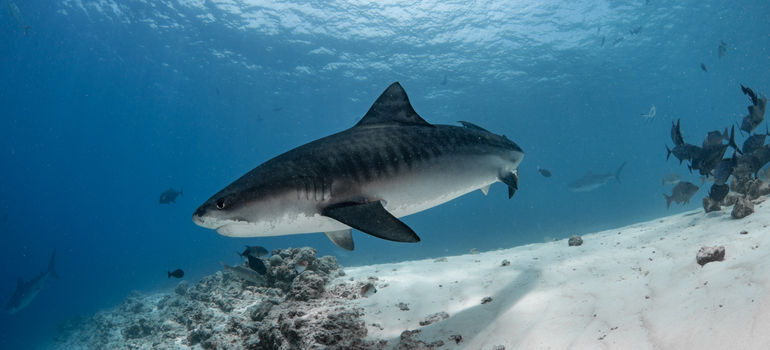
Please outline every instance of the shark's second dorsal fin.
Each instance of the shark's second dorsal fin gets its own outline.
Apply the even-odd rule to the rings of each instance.
[[[399,124],[410,125],[419,125],[432,126],[419,116],[412,107],[404,90],[398,82],[394,82],[383,92],[370,108],[363,118],[356,124],[356,127],[362,126]]]
[[[465,121],[458,121],[463,127],[480,131],[490,132],[489,131],[475,124]]]

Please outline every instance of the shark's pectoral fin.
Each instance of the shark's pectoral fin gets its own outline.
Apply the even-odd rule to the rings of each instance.
[[[416,235],[414,231],[387,211],[379,201],[364,203],[341,203],[323,209],[321,214],[334,219],[361,231],[379,238],[393,241],[404,242],[419,242],[420,238]]]
[[[518,188],[518,175],[516,171],[499,176],[500,181],[508,186],[508,198],[510,198],[514,195]]]
[[[351,251],[354,250],[354,243],[352,237],[352,229],[346,229],[342,230],[334,231],[324,233],[330,241],[340,248]]]
[[[481,188],[480,189],[485,196],[489,194],[488,193],[490,189],[491,185],[486,185],[488,186],[485,186]]]

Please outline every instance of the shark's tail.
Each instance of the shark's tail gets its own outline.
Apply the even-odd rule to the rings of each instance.
[[[619,183],[621,182],[620,179],[620,174],[626,164],[626,162],[623,162],[617,170],[614,175],[616,179]]]
[[[169,271],[167,271],[168,276],[169,280],[171,276],[171,272]]]
[[[668,161],[670,157],[670,156],[672,153],[671,149],[666,145],[665,146],[667,151],[667,155],[666,160]]]
[[[54,262],[56,250],[54,249],[50,258],[48,266],[48,273],[53,277],[59,278],[57,277],[59,277],[54,268]]]
[[[663,195],[666,201],[667,207],[667,209],[670,208],[670,204],[672,200],[672,197],[667,195],[664,193]]]

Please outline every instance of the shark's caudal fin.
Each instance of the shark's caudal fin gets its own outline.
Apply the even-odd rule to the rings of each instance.
[[[56,250],[54,249],[50,258],[48,266],[48,273],[50,273],[52,277],[56,277],[57,278],[59,277],[54,268],[54,261]]]
[[[410,104],[408,97],[402,87],[398,82],[394,82],[383,92],[370,108],[363,118],[354,127],[377,125],[416,125],[433,126],[419,116]]]
[[[620,179],[620,174],[626,164],[626,162],[623,162],[619,168],[617,170],[614,175],[616,179],[619,183],[621,182]]]
[[[333,231],[324,233],[335,245],[343,249],[351,251],[354,250],[354,243],[352,237],[352,229],[345,229],[343,230]]]
[[[419,242],[420,238],[416,235],[414,231],[387,211],[379,201],[364,203],[342,203],[325,208],[320,213],[356,229],[376,237],[388,240],[400,242]]]
[[[667,154],[666,160],[668,161],[670,157],[670,156],[672,153],[671,149],[666,145],[665,145],[667,153]]]

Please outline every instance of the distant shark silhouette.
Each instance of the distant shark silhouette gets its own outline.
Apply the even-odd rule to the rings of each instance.
[[[221,235],[241,237],[270,236],[317,232],[323,232],[339,247],[350,250],[354,247],[351,232],[351,227],[383,239],[401,242],[416,242],[421,239],[398,218],[434,207],[477,189],[487,193],[491,184],[499,181],[507,185],[509,199],[518,188],[518,166],[523,158],[523,151],[519,146],[504,136],[497,135],[468,122],[461,122],[463,127],[429,124],[414,111],[403,88],[396,82],[389,86],[354,127],[295,148],[260,165],[217,193],[200,206],[193,215],[193,221],[200,226],[217,230]]]
[[[580,178],[567,185],[569,189],[574,192],[586,192],[594,190],[605,185],[613,179],[620,182],[620,174],[626,163],[624,161],[616,171],[615,173],[604,173],[594,174],[590,171]]]
[[[54,250],[49,260],[48,269],[26,283],[20,277],[18,281],[16,289],[5,307],[5,311],[11,314],[15,314],[29,305],[35,298],[51,277],[58,277],[54,269],[55,250]]]

